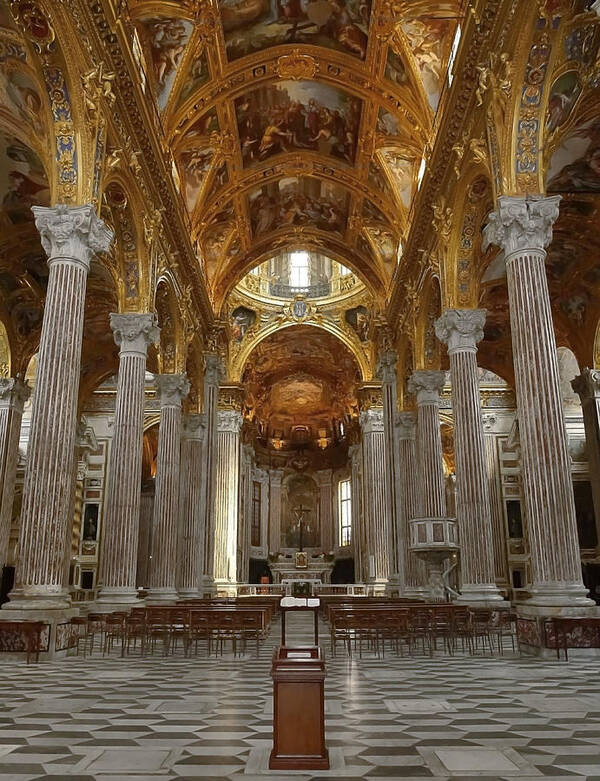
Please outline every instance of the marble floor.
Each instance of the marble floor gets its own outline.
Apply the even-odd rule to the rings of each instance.
[[[559,662],[521,659],[510,653],[500,657],[447,656],[373,659],[328,658],[326,693],[326,734],[332,770],[294,773],[269,772],[267,766],[272,728],[270,657],[280,629],[277,625],[259,655],[233,659],[230,654],[217,659],[172,657],[164,658],[77,657],[32,666],[0,660],[0,781],[31,781],[36,778],[117,781],[124,779],[242,779],[250,781],[296,777],[296,781],[364,779],[519,779],[536,778],[600,780],[600,660]],[[308,638],[299,622],[310,616],[290,615],[291,638],[299,642]]]

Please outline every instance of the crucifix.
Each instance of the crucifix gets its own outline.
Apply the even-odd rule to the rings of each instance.
[[[311,508],[305,507],[301,504],[293,509],[297,521],[299,532],[299,551],[302,552],[303,550],[304,520],[305,513],[309,512]]]

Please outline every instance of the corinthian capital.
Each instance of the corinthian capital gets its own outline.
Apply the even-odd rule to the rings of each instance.
[[[451,309],[445,311],[435,323],[435,332],[438,339],[447,345],[449,354],[461,351],[476,352],[476,345],[484,336],[483,328],[486,316],[486,310],[480,309]]]
[[[579,376],[575,377],[571,382],[572,389],[579,395],[582,404],[589,399],[600,399],[600,369],[596,369],[584,368]]]
[[[396,422],[396,428],[399,440],[415,440],[416,436],[416,416],[414,412],[402,412],[397,415]]]
[[[150,343],[158,343],[160,332],[155,315],[151,313],[111,313],[110,322],[116,344],[120,346],[120,354],[129,353],[136,353],[145,357],[147,353],[147,348]]]
[[[378,373],[383,383],[394,383],[397,379],[396,371],[397,357],[397,353],[393,350],[385,350],[380,354],[379,358]]]
[[[205,414],[191,413],[186,415],[185,416],[183,422],[183,438],[190,440],[201,441],[204,439],[205,427]]]
[[[440,393],[445,383],[446,375],[445,371],[423,370],[418,370],[413,373],[408,382],[408,388],[409,392],[415,394],[418,405],[425,404],[439,404],[440,398]]]
[[[31,393],[31,387],[19,378],[0,378],[0,408],[12,408],[22,413],[24,405]]]
[[[552,227],[558,216],[560,195],[546,197],[538,196],[499,196],[498,201],[498,208],[489,214],[488,223],[484,230],[484,251],[491,243],[500,246],[508,256],[516,252],[539,251],[548,246],[552,239]]]
[[[67,259],[82,264],[88,271],[92,253],[107,252],[115,234],[96,213],[94,207],[90,204],[79,206],[69,206],[65,204],[60,204],[55,207],[32,206],[36,226],[40,234],[42,245],[50,261],[58,259]]]
[[[188,395],[190,388],[190,382],[185,374],[156,374],[154,379],[161,408],[169,406],[180,407],[183,399]]]
[[[205,352],[204,355],[205,364],[204,381],[205,385],[219,385],[221,379],[224,373],[222,362],[219,355],[214,352]]]
[[[361,428],[364,434],[383,432],[384,430],[384,422],[383,409],[371,407],[370,409],[361,411],[359,420]]]
[[[238,434],[241,429],[243,421],[243,418],[241,413],[235,410],[219,410],[217,413],[217,431],[225,433],[233,433]]]

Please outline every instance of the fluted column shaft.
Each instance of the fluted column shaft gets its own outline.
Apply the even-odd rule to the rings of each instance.
[[[217,415],[216,466],[215,509],[214,576],[216,583],[235,581],[236,575],[239,499],[240,464],[240,432],[242,424],[242,414],[234,410],[219,410]]]
[[[405,578],[404,568],[405,564],[402,542],[398,537],[399,527],[399,485],[398,462],[398,447],[396,433],[397,403],[397,377],[396,370],[397,356],[394,351],[385,351],[380,355],[379,368],[382,381],[385,441],[386,449],[385,467],[389,514],[390,542],[389,554],[390,558],[390,576],[400,588],[404,590]]]
[[[531,553],[531,569],[530,606],[570,607],[591,605],[582,578],[567,435],[563,415],[555,339],[545,265],[545,248],[552,238],[552,224],[558,216],[560,197],[532,198],[502,196],[497,211],[491,214],[485,230],[485,242],[500,244],[505,253],[521,449],[521,468]]]
[[[496,422],[496,416],[491,413],[483,416],[484,438],[486,453],[487,473],[489,489],[491,514],[493,533],[493,544],[495,575],[496,582],[506,587],[510,586],[506,541],[506,533],[504,517],[504,503],[502,498],[500,478],[500,464],[498,452],[498,445],[496,437],[490,430]]]
[[[572,387],[578,394],[581,401],[585,431],[586,445],[586,453],[588,465],[589,479],[591,485],[597,536],[597,550],[600,550],[600,369],[584,368],[581,374],[572,381]]]
[[[419,492],[420,496],[418,517],[445,517],[447,511],[439,412],[440,396],[445,380],[445,371],[420,370],[414,372],[409,381],[409,390],[416,395],[417,405],[417,457],[421,482]]]
[[[70,605],[64,582],[64,553],[72,480],[86,284],[92,252],[108,250],[113,234],[97,216],[91,205],[72,207],[61,205],[55,208],[32,207],[44,249],[48,256],[49,273],[38,359],[22,506],[19,554],[15,578],[15,587],[5,608],[65,608]]]
[[[156,489],[153,518],[152,562],[148,602],[158,602],[173,601],[176,597],[176,575],[177,533],[178,527],[181,436],[182,423],[181,403],[189,391],[189,383],[185,375],[177,374],[156,375],[155,380],[160,401],[160,415],[156,475]]]
[[[147,347],[158,340],[159,332],[154,314],[111,314],[110,322],[116,342],[120,347],[120,357],[112,444],[109,459],[103,525],[101,559],[101,588],[98,601],[100,605],[137,603],[136,580],[140,514],[144,408]]]
[[[147,589],[149,586],[150,564],[150,559],[152,548],[152,523],[154,500],[154,494],[155,488],[154,481],[149,481],[142,486],[140,501],[140,517],[138,541],[138,557],[136,581],[136,586]]]
[[[18,463],[19,441],[22,417],[24,404],[30,393],[30,389],[20,378],[0,378],[0,576],[7,561],[14,497],[14,487]]]
[[[352,540],[354,552],[355,572],[355,582],[361,582],[366,578],[364,556],[362,497],[362,477],[361,473],[362,461],[362,444],[350,445],[348,453],[351,465],[351,506],[352,528]]]
[[[204,462],[203,492],[204,506],[204,562],[202,576],[203,592],[212,592],[214,581],[215,506],[216,462],[217,410],[219,381],[222,370],[220,359],[216,353],[205,353],[204,395],[203,402],[203,411],[205,418]]]
[[[495,583],[492,523],[476,353],[476,345],[483,337],[486,310],[446,310],[435,326],[437,337],[448,345],[452,388],[457,491],[456,502],[456,513],[461,543],[461,595],[457,601],[473,603],[503,600]]]
[[[397,418],[399,493],[401,500],[399,505],[398,522],[399,526],[398,537],[400,552],[404,562],[404,582],[403,595],[422,598],[428,593],[427,582],[428,578],[425,563],[410,551],[410,537],[408,523],[410,519],[418,517],[420,509],[420,505],[416,441],[416,415],[412,412],[401,412]]]
[[[203,526],[205,515],[202,502],[203,486],[203,444],[205,429],[203,415],[189,414],[184,417],[183,434],[181,445],[181,473],[179,515],[180,519],[178,539],[177,570],[176,587],[180,597],[196,597],[201,595],[201,573],[197,563],[204,558],[204,530]]]
[[[369,582],[383,586],[387,584],[390,572],[390,562],[389,551],[391,538],[387,505],[388,496],[386,480],[382,470],[386,455],[383,408],[371,408],[360,413],[360,423],[362,431],[363,479],[363,501],[364,525],[366,537],[364,554],[365,556]]]
[[[268,553],[275,553],[279,551],[281,546],[281,515],[282,505],[281,500],[282,488],[283,470],[274,469],[269,471],[269,522]]]

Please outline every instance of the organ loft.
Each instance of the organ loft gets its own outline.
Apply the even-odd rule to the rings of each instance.
[[[274,650],[273,680],[293,667],[294,643],[311,648],[305,668],[323,670],[325,705],[320,761],[341,777],[417,774],[445,778],[469,775],[587,775],[600,702],[597,678],[600,637],[600,0],[0,0],[0,671],[7,717],[0,755],[0,781],[23,763],[28,779],[140,774],[267,777],[290,770],[287,751],[275,740],[273,769],[264,746],[221,725],[239,715],[249,733],[271,725],[269,664]],[[509,718],[495,744],[456,717],[460,688],[450,669],[474,678],[488,693],[469,705],[473,720],[491,718],[484,704],[515,693],[515,682],[546,681],[504,710],[524,708],[547,743],[536,748]],[[587,659],[576,711],[589,714],[582,735],[552,720],[562,708],[552,680],[575,686],[571,659]],[[54,743],[74,727],[60,724],[81,714],[84,742],[64,738],[54,771],[40,736],[24,749],[38,729]],[[115,737],[110,747],[84,716],[95,705],[81,680],[97,692]],[[456,746],[420,733],[418,715],[439,717],[458,736]],[[339,717],[352,734],[352,711],[364,722],[365,754],[354,750],[363,737],[335,733]],[[390,744],[383,748],[369,708],[384,712]],[[178,743],[161,724],[191,716]],[[282,693],[272,717],[286,735]],[[426,687],[438,674],[450,676],[433,694]],[[317,765],[299,765],[307,781],[318,777]],[[407,755],[385,754],[401,737]],[[290,740],[321,722],[307,718]],[[55,690],[43,678],[46,669],[60,682]]]

